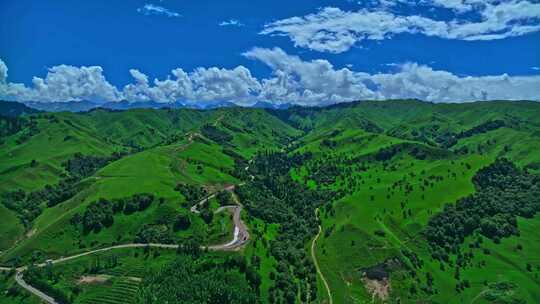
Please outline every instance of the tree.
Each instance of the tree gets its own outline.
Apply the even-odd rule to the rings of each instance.
[[[251,283],[247,280],[245,275],[238,271],[235,267],[231,269],[222,263],[209,263],[203,259],[195,259],[188,255],[184,255],[180,254],[174,262],[166,266],[158,272],[147,277],[142,283],[138,291],[136,303],[145,304],[172,303],[196,303],[219,304],[246,304],[257,303],[256,293]]]
[[[214,214],[213,212],[207,209],[206,209],[201,212],[201,218],[206,222],[204,223],[210,224],[212,222]]]
[[[90,204],[84,213],[82,222],[84,232],[87,233],[91,231],[98,232],[104,227],[110,227],[114,223],[114,219],[112,207],[112,203],[105,199],[101,199],[96,202]]]
[[[188,229],[191,224],[191,221],[188,215],[184,214],[179,214],[178,216],[177,214],[174,224],[174,229],[175,231],[184,230]]]
[[[221,206],[225,206],[233,204],[232,203],[232,195],[229,191],[223,190],[217,194],[216,198]]]

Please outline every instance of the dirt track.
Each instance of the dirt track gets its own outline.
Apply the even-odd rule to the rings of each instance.
[[[320,269],[316,256],[316,242],[318,239],[322,231],[322,229],[321,225],[318,225],[318,232],[317,234],[312,241],[311,248],[311,255],[316,268],[316,270],[322,281],[326,289],[329,301],[328,304],[333,304],[333,301],[331,292],[328,284],[323,274]],[[315,215],[318,221],[318,213],[319,209],[317,208],[315,211]]]

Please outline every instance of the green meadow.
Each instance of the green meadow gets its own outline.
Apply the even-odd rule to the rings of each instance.
[[[273,183],[286,182],[283,176],[270,181],[251,174],[267,165],[274,169],[280,165],[296,184],[318,193],[333,193],[322,205],[305,205],[308,215],[319,207],[322,232],[316,244],[316,258],[336,303],[540,303],[540,235],[540,214],[527,218],[518,215],[516,225],[519,232],[494,241],[477,230],[463,239],[459,250],[470,255],[467,265],[456,270],[457,253],[452,253],[447,264],[435,259],[425,232],[431,220],[445,210],[445,204],[453,204],[477,191],[473,180],[478,171],[505,157],[529,175],[540,175],[540,107],[537,103],[496,101],[465,104],[436,104],[404,100],[380,102],[358,102],[322,108],[293,107],[287,110],[228,108],[201,111],[184,109],[109,111],[99,109],[84,113],[42,113],[25,115],[27,128],[1,138],[0,145],[0,252],[0,265],[22,265],[118,244],[132,243],[148,235],[164,237],[176,244],[196,240],[203,244],[220,244],[232,239],[234,225],[229,211],[214,214],[210,220],[190,212],[190,207],[207,193],[212,193],[231,185],[275,190]],[[260,303],[275,303],[271,296],[288,294],[278,283],[284,277],[293,284],[295,295],[288,300],[297,303],[329,303],[320,277],[312,281],[304,279],[314,274],[302,274],[283,262],[298,259],[300,250],[310,258],[301,261],[303,271],[311,269],[311,241],[316,231],[305,232],[310,237],[297,248],[282,249],[278,243],[289,228],[266,214],[245,208],[241,215],[249,230],[251,239],[245,247],[235,253],[210,253],[209,260],[231,256],[243,261],[257,273],[251,278],[257,283]],[[164,250],[125,249],[100,255],[105,260],[117,255],[121,263],[99,273],[104,282],[84,284],[77,283],[98,256],[90,256],[53,267],[59,279],[49,283],[73,296],[74,303],[129,303],[140,287],[140,278],[149,273],[157,273],[175,260],[176,252]],[[54,205],[40,200],[35,218],[8,203],[7,195],[18,189],[29,195],[65,181],[74,174],[66,165],[77,154],[98,159],[116,156],[68,184],[73,193]],[[114,213],[113,223],[98,230],[84,231],[75,219],[82,218],[96,201],[125,199],[144,193],[154,195],[151,204],[140,211]],[[20,289],[15,296],[0,295],[0,303],[37,303]],[[282,151],[294,161],[290,163],[263,163]],[[367,274],[384,267],[386,281],[367,279]],[[281,196],[272,197],[261,189],[260,202],[280,204]],[[190,219],[187,227],[171,229],[177,218]],[[0,285],[5,290],[16,284],[7,275]],[[208,209],[211,213],[219,208],[219,200],[209,200]],[[309,291],[315,289],[316,299],[303,299]],[[373,285],[382,286],[382,294],[374,291]],[[286,212],[300,212],[285,205]]]

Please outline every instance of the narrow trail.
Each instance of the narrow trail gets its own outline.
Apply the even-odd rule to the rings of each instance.
[[[311,255],[316,268],[316,270],[322,281],[326,289],[329,301],[329,304],[333,304],[333,300],[329,285],[326,280],[321,270],[320,269],[316,256],[316,242],[318,239],[322,231],[322,229],[321,225],[318,225],[318,232],[317,234],[312,241],[311,248]],[[315,215],[318,222],[319,219],[318,214],[319,208],[318,207],[315,211]]]
[[[236,205],[224,206],[215,211],[218,213],[225,210],[231,210],[233,213],[234,231],[232,240],[224,244],[201,246],[202,249],[217,251],[233,251],[238,250],[244,246],[249,240],[250,236],[247,227],[241,217],[242,205],[234,194],[232,195]],[[64,257],[52,260],[48,260],[44,263],[37,264],[36,267],[44,267],[48,265],[61,263],[80,258],[86,256],[118,249],[129,248],[147,248],[145,247],[168,249],[178,249],[180,245],[171,244],[149,243],[132,243],[112,246],[85,252],[67,257]],[[23,273],[29,267],[23,266],[16,269],[15,281],[24,289],[38,297],[44,302],[50,304],[60,304],[51,297],[25,282],[23,278]],[[211,198],[217,196],[217,191],[196,204],[191,208],[191,212],[196,213],[200,213],[196,208],[203,204]],[[236,185],[231,185],[222,190],[233,192]],[[0,267],[0,271],[11,271],[13,268]]]
[[[15,276],[15,279],[18,284],[23,288],[40,298],[43,302],[50,304],[59,304],[55,299],[49,296],[37,289],[26,283],[23,278],[23,273],[21,272],[17,272]]]

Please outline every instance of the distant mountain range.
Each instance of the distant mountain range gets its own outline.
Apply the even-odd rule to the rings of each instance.
[[[251,105],[238,105],[234,103],[225,101],[209,103],[189,104],[180,102],[168,103],[162,103],[153,101],[137,102],[124,101],[115,102],[99,103],[88,101],[50,102],[28,102],[0,101],[0,114],[6,116],[15,116],[33,113],[41,111],[48,112],[86,112],[95,109],[100,108],[119,111],[133,109],[165,109],[163,108],[177,109],[186,108],[204,110],[220,108],[241,107],[280,110],[284,110],[296,107],[310,107],[297,105],[290,103],[275,104],[270,102],[259,101]],[[354,102],[336,103],[312,106],[315,108],[338,107],[350,107],[361,101]],[[409,99],[414,101],[421,102],[421,100],[415,99]]]
[[[16,102],[0,101],[0,115],[3,116],[14,117],[26,114],[30,114],[39,112],[41,112],[34,108],[31,108],[21,103]]]
[[[251,107],[256,108],[275,109],[287,109],[294,106],[294,105],[289,103],[279,104],[275,104],[267,102],[263,102],[259,101],[252,105]]]
[[[171,108],[176,109],[181,108],[208,109],[232,107],[238,107],[239,105],[229,102],[220,102],[200,104],[186,104],[181,102],[169,103],[161,103],[153,101],[139,102],[130,102],[126,101],[114,102],[109,102],[102,104],[89,101],[71,101],[69,102],[23,102],[27,107],[42,111],[53,112],[83,112],[98,108],[102,108],[114,110],[124,110],[141,108],[148,109],[152,109]],[[257,102],[249,107],[271,109],[286,109],[292,106],[292,104],[274,104],[267,102]]]

